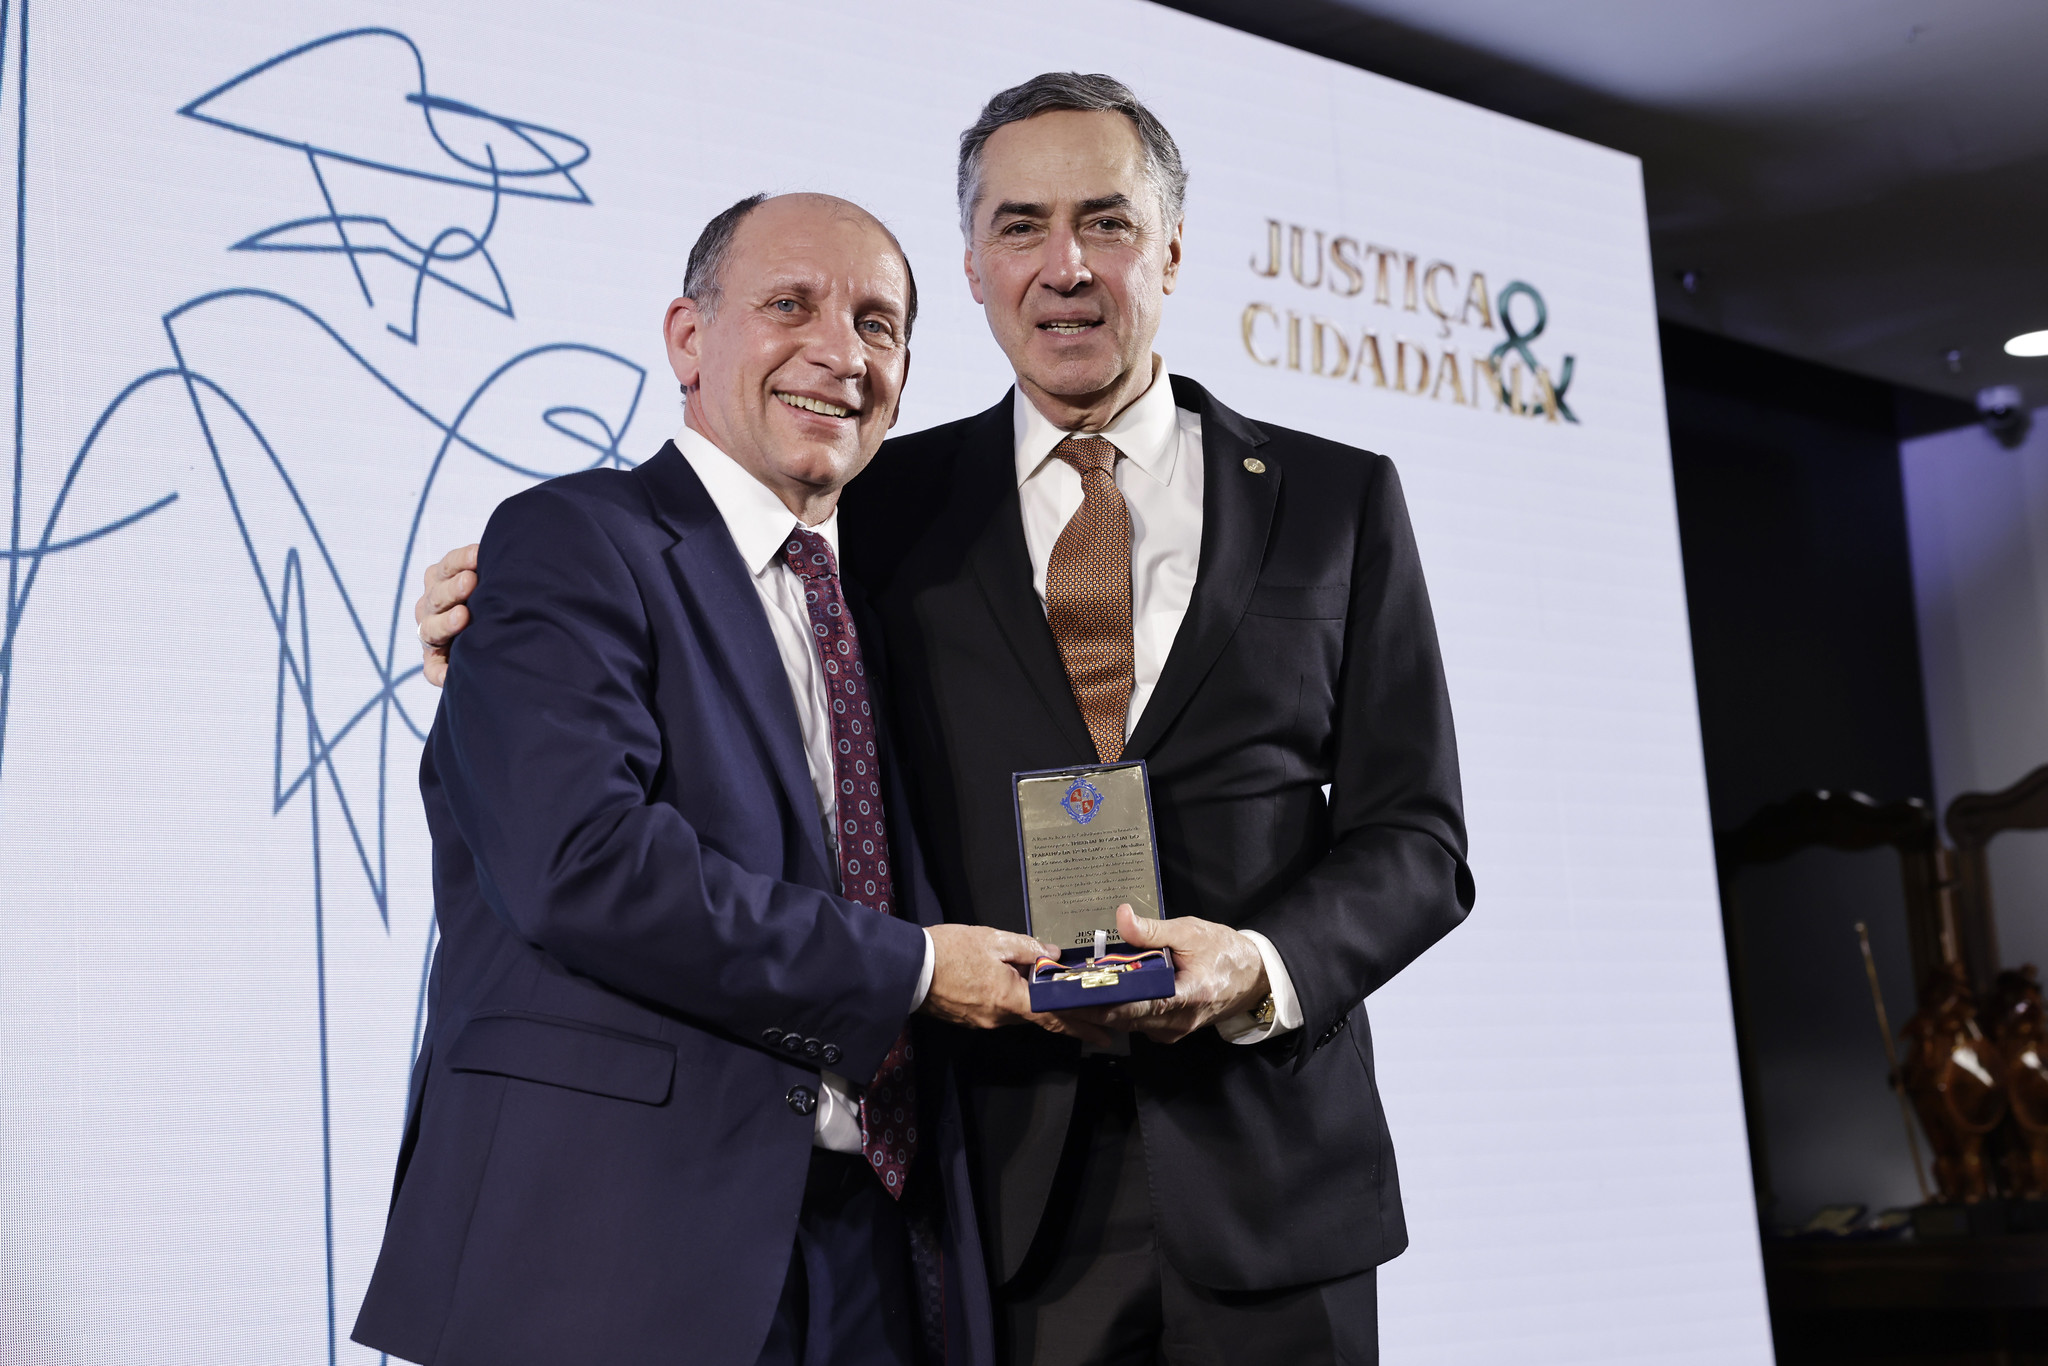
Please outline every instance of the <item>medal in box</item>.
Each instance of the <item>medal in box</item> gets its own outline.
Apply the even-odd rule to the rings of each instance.
[[[1061,946],[1059,957],[1041,957],[1029,976],[1032,1009],[1046,1011],[1168,997],[1174,993],[1174,966],[1168,950],[1131,950],[1116,931],[1116,908],[1128,903],[1139,916],[1160,918],[1162,901],[1147,772],[1143,761],[1017,773],[1012,776],[1028,928],[1040,940]]]

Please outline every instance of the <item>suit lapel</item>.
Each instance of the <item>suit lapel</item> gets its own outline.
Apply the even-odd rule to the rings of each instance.
[[[1264,557],[1282,481],[1281,464],[1271,455],[1260,457],[1264,472],[1252,473],[1244,462],[1269,441],[1262,430],[1217,402],[1195,382],[1172,376],[1177,404],[1201,414],[1204,464],[1203,525],[1197,580],[1187,611],[1154,690],[1124,750],[1125,759],[1145,758],[1193,695],[1243,618]]]
[[[991,410],[977,430],[968,436],[964,458],[973,471],[962,487],[973,508],[992,509],[968,552],[968,561],[991,615],[1012,650],[1023,672],[1076,754],[1093,758],[1094,746],[1081,715],[1041,603],[1033,587],[1033,574],[1022,526],[1021,500],[1016,480],[1011,402],[1017,401],[1014,389],[1009,400]]]
[[[678,582],[708,652],[727,674],[730,700],[745,712],[764,749],[805,840],[821,885],[832,885],[815,792],[810,781],[794,699],[757,590],[715,505],[672,441],[636,471],[663,521],[678,538],[666,553],[678,571]]]

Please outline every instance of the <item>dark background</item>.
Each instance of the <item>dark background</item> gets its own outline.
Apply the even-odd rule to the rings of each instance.
[[[1670,436],[1711,812],[1717,832],[1803,790],[1860,791],[1879,801],[1934,800],[1899,441],[1976,421],[1975,387],[2027,378],[2030,363],[1992,356],[2017,319],[2009,281],[2048,252],[2025,207],[2048,192],[2048,182],[2019,173],[2048,141],[2048,104],[2037,81],[2007,60],[2048,12],[1995,0],[1843,8],[1833,21],[1810,10],[1734,0],[1709,14],[1655,3],[1623,8],[1566,0],[1533,15],[1497,0],[1450,0],[1434,9],[1398,0],[1169,0],[1175,8],[1641,157],[1659,309]],[[1748,1094],[1761,1113],[1760,1222],[1767,1229],[1804,1222],[1820,1204],[1907,1205],[1919,1197],[1854,926],[1867,924],[1894,1033],[1915,1005],[1897,860],[1888,849],[1854,855],[1817,849],[1735,875],[1724,898],[1743,984]],[[1759,88],[1748,69],[1773,65],[1805,76]]]
[[[2048,362],[2005,355],[2007,337],[2048,326],[2048,79],[2048,6],[2036,0],[1717,0],[1713,5],[1567,0],[1165,0],[1174,8],[1640,157],[1642,163],[1707,784],[1717,832],[1803,790],[1860,791],[1881,802],[1935,799],[1899,445],[1903,439],[1974,423],[1987,386],[2019,386],[2022,407],[2048,402]],[[1741,1013],[1762,1230],[1803,1224],[1821,1204],[1907,1205],[1921,1200],[1854,927],[1867,925],[1894,1034],[1915,1007],[1897,856],[1883,849],[1855,855],[1816,849],[1735,873],[1722,888]],[[1852,1311],[1773,1301],[1780,1362],[2048,1362],[2048,1312],[1908,1311],[1882,1299]]]
[[[1968,407],[1666,322],[1661,329],[1668,415],[1710,804],[1716,831],[1731,830],[1766,805],[1806,790],[1857,790],[1879,800],[1934,799],[1898,443],[1929,428],[1974,420]],[[1739,870],[1724,890],[1724,908],[1735,924],[1753,1105],[1761,1103],[1765,1151],[1758,1166],[1764,1227],[1802,1223],[1821,1204],[1909,1205],[1919,1198],[1854,926],[1867,924],[1894,1033],[1914,1002],[1897,858],[1886,848],[1854,855],[1813,849],[1776,864]]]
[[[1854,789],[1882,800],[1933,795],[1898,444],[1933,421],[1959,426],[1974,420],[1970,409],[1667,322],[1660,328],[1674,473],[1712,815],[1716,829],[1732,828],[1764,805],[1806,788]],[[1901,414],[1923,425],[1902,429]]]

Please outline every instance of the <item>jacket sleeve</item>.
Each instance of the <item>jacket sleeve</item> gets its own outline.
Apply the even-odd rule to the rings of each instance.
[[[1306,874],[1244,923],[1271,939],[1284,960],[1301,1003],[1304,1025],[1292,1039],[1297,1067],[1330,1037],[1354,1007],[1464,920],[1476,894],[1468,865],[1456,744],[1446,683],[1424,578],[1399,481],[1391,462],[1375,454],[1362,499],[1336,705],[1331,793],[1332,848]]]
[[[484,900],[517,937],[606,988],[754,1039],[770,1027],[832,1042],[844,1058],[833,1070],[860,1080],[873,1075],[905,1022],[926,943],[918,927],[819,890],[750,871],[703,843],[677,807],[653,797],[667,755],[654,707],[654,642],[639,585],[621,551],[581,497],[544,485],[503,503],[483,536],[471,624],[455,644],[446,691],[431,741],[454,823],[475,858]],[[718,774],[678,774],[679,782],[718,786]],[[676,731],[693,718],[659,717]]]

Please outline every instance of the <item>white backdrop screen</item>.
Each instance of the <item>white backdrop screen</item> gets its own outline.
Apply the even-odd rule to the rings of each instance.
[[[617,4],[10,0],[0,81],[1,354],[13,362],[0,700],[0,1357],[10,1362],[305,1363],[367,1360],[346,1338],[379,1243],[432,934],[427,842],[413,775],[436,698],[418,677],[408,606],[424,563],[478,534],[495,502],[540,476],[652,455],[680,417],[658,330],[700,224],[751,190],[826,189],[868,204],[899,230],[924,286],[905,430],[977,412],[1002,395],[1008,373],[963,282],[951,184],[956,137],[991,92],[1045,69],[1107,70],[1130,82],[1174,130],[1191,168],[1186,267],[1159,349],[1245,414],[1393,455],[1405,480],[1437,610],[1459,728],[1479,904],[1469,923],[1379,995],[1373,1019],[1414,1247],[1382,1273],[1383,1340],[1390,1363],[1766,1362],[1769,1355],[1698,743],[1639,170],[1632,159],[1131,0],[1044,0],[1027,8],[938,3]]]

